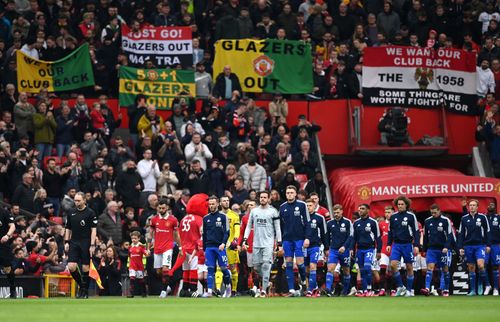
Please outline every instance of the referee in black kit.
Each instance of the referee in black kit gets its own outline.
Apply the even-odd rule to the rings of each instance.
[[[12,268],[13,253],[12,252],[9,241],[12,237],[15,230],[14,218],[11,214],[4,209],[0,208],[0,265],[3,266],[3,270],[7,276],[8,281],[10,289],[10,298],[16,298],[16,294],[15,281],[14,271]]]
[[[76,298],[88,298],[89,272],[91,256],[94,254],[96,238],[97,224],[97,217],[93,210],[87,207],[84,193],[78,192],[74,198],[76,208],[70,211],[67,218],[65,238],[65,243],[69,243],[68,262],[68,267],[73,278],[79,286],[79,291]],[[80,274],[79,266],[79,262],[82,266],[82,271]]]

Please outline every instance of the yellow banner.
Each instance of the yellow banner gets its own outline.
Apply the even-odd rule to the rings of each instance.
[[[54,70],[51,66],[52,64],[48,62],[36,60],[18,50],[17,53],[17,65],[18,87],[18,92],[23,92],[38,93],[43,88],[47,88],[49,92],[54,92],[54,87],[52,82],[54,73],[60,71]]]

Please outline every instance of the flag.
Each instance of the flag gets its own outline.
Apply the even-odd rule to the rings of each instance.
[[[19,92],[39,93],[42,88],[46,88],[50,92],[66,91],[94,85],[94,77],[89,52],[89,48],[88,44],[84,44],[76,50],[62,59],[55,61],[44,61],[35,59],[25,54],[19,50],[16,53],[18,88]]]
[[[90,264],[89,276],[96,281],[97,286],[98,284],[99,289],[104,289],[104,287],[102,285],[101,279],[98,272],[95,267],[93,262],[91,259]]]
[[[312,63],[311,49],[310,45],[300,41],[269,39],[264,40],[242,39],[234,40],[219,40],[214,47],[216,53],[213,67],[214,79],[223,71],[224,66],[229,65],[232,72],[238,76],[244,92],[256,92],[294,94],[311,93],[313,88]]]
[[[196,92],[195,88],[194,71],[190,70],[164,69],[147,69],[135,68],[124,66],[120,66],[119,96],[119,102],[120,106],[127,106],[133,104],[137,94],[143,94],[147,96],[147,103],[153,105],[162,110],[170,109],[174,98],[178,98],[182,95],[190,95],[195,96]]]

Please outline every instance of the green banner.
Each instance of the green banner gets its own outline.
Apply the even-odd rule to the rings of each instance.
[[[121,66],[120,69],[119,94],[119,100],[120,106],[127,106],[134,103],[136,95],[141,94],[146,95],[148,104],[154,105],[158,109],[166,110],[171,108],[172,100],[180,94],[184,92],[191,95],[195,96],[195,86],[194,71],[171,69],[144,69]]]
[[[59,60],[51,62],[47,61],[37,60],[23,53],[19,50],[16,52],[18,85],[18,91],[23,92],[38,93],[42,88],[46,88],[50,92],[64,91],[77,89],[94,85],[94,77],[89,52],[89,44],[85,44],[67,56]]]

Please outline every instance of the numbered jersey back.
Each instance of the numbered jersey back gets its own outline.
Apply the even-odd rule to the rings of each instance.
[[[180,225],[180,235],[182,246],[184,251],[190,253],[197,248],[197,244],[201,237],[201,229],[203,221],[201,217],[188,214],[181,220]]]

